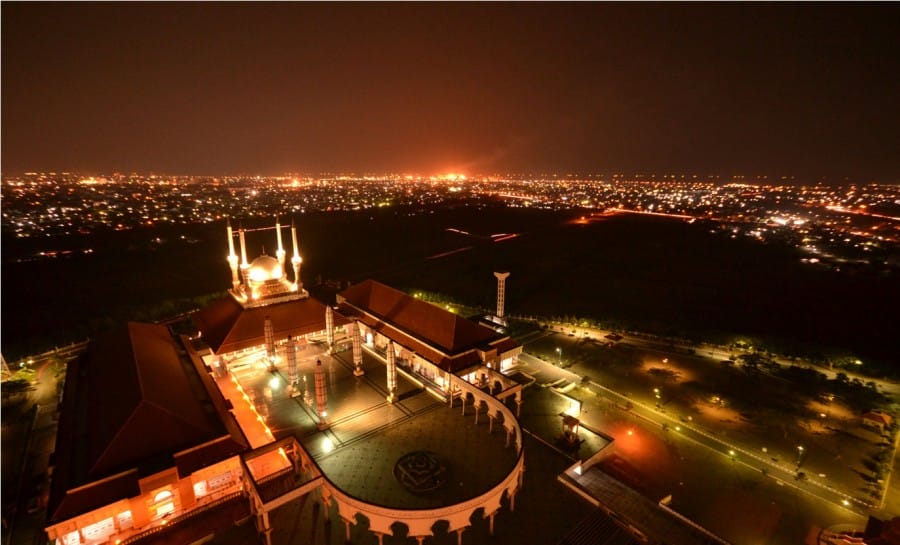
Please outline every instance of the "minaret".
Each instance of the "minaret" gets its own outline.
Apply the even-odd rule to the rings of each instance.
[[[303,288],[302,281],[300,277],[300,270],[302,259],[299,254],[296,228],[292,223],[291,229],[292,233],[293,249],[292,263],[294,271],[294,283],[296,291],[301,291]]]
[[[497,318],[503,319],[504,315],[505,293],[505,280],[510,276],[510,272],[494,272],[494,275],[497,279],[497,303],[496,314]]]
[[[241,262],[240,266],[241,274],[244,286],[247,286],[248,279],[247,277],[249,269],[249,265],[247,261],[245,235],[242,225],[239,229],[239,235],[241,251]]]
[[[285,256],[286,254],[283,248],[281,227],[278,216],[276,216],[277,249],[276,256],[281,267],[282,278],[286,277],[285,264]]]
[[[240,285],[240,278],[238,272],[238,259],[235,251],[232,228],[230,224],[230,218],[227,221],[227,235],[229,247],[229,254],[227,258],[232,274],[232,281],[233,289],[236,293]]]

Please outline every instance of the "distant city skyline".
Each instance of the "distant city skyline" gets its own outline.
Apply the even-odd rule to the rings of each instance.
[[[665,174],[795,176],[798,181],[835,180],[897,182],[900,178],[900,138],[895,127],[900,116],[900,39],[894,29],[900,10],[896,4],[684,4],[262,3],[6,3],[2,7],[2,172],[55,171],[101,174],[137,172],[194,175],[275,175],[289,172],[458,173]]]

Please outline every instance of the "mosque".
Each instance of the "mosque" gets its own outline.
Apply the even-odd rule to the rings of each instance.
[[[371,279],[349,287],[327,302],[318,301],[304,289],[296,228],[276,221],[273,229],[226,228],[231,285],[227,295],[192,314],[190,327],[177,331],[168,325],[133,323],[92,340],[86,352],[69,365],[60,415],[46,530],[49,539],[63,545],[114,543],[184,543],[200,541],[240,520],[252,522],[262,543],[279,542],[274,521],[291,502],[322,505],[321,515],[344,533],[345,541],[399,539],[426,543],[438,533],[452,535],[461,545],[476,516],[486,519],[490,535],[499,509],[513,509],[525,469],[522,432],[517,418],[522,402],[522,385],[508,375],[523,348],[500,329],[484,326]],[[263,236],[276,248],[274,257],[263,253],[248,261],[248,238]],[[497,273],[498,306],[489,323],[502,324],[506,273]],[[285,232],[289,232],[292,254],[284,252]]]

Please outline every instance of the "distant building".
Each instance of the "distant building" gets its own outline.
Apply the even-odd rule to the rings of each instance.
[[[872,410],[862,414],[862,422],[863,426],[875,429],[882,433],[891,426],[892,420],[890,415],[882,411]]]

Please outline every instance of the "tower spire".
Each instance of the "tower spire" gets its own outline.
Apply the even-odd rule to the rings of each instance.
[[[238,259],[235,251],[233,233],[229,218],[227,221],[227,234],[229,249],[229,253],[227,257],[232,275],[232,289],[237,291],[240,285],[240,280],[238,272]]]
[[[300,275],[300,271],[302,260],[299,254],[296,228],[292,220],[291,228],[293,247],[293,255],[291,260],[294,271],[294,283],[296,291],[302,291],[303,287],[302,281]]]
[[[285,252],[283,247],[281,227],[279,219],[276,214],[276,223],[277,245],[277,249],[276,256],[281,267],[282,277],[286,276],[285,275]]]
[[[504,320],[505,292],[505,285],[506,279],[510,276],[510,272],[494,272],[494,275],[497,279],[497,294],[496,317],[501,320]]]

